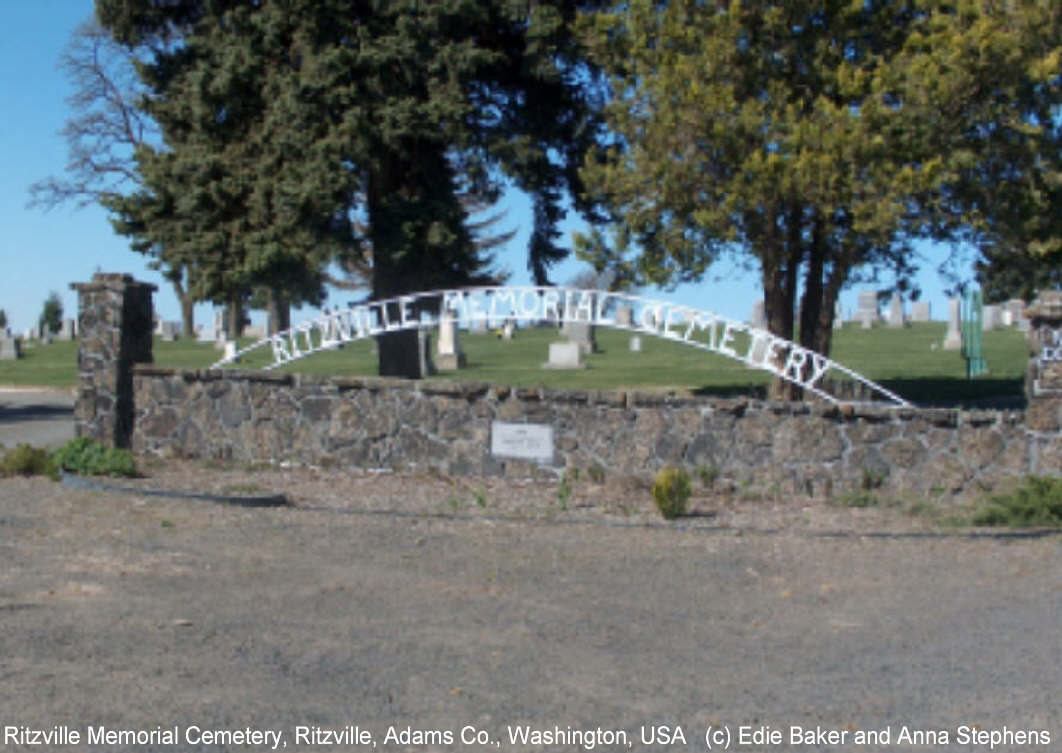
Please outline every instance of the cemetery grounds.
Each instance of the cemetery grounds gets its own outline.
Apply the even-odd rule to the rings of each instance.
[[[809,499],[770,499],[714,492],[708,478],[695,479],[691,515],[670,524],[655,515],[644,479],[593,478],[586,470],[562,483],[144,461],[145,476],[123,485],[240,495],[283,493],[289,506],[261,508],[131,493],[71,489],[39,478],[0,481],[0,621],[0,706],[9,725],[127,730],[275,730],[293,751],[340,749],[297,741],[314,728],[367,731],[381,750],[559,749],[509,743],[512,728],[625,731],[633,747],[600,745],[597,750],[703,750],[706,730],[793,735],[793,728],[845,734],[845,745],[733,745],[734,750],[888,750],[895,746],[850,745],[859,731],[949,733],[949,742],[931,750],[989,750],[959,743],[960,733],[1034,731],[1050,734],[1052,745],[996,747],[1005,750],[1050,750],[1060,736],[1062,665],[1056,627],[1062,599],[1059,538],[1052,535],[948,529],[904,506],[847,507]],[[466,728],[489,735],[488,746],[461,744]],[[414,732],[436,742],[448,731],[456,743],[406,744]],[[236,750],[248,747],[186,745],[168,749]],[[680,728],[689,745],[661,742]]]

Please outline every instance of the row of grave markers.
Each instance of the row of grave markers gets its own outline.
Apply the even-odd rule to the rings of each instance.
[[[0,360],[16,360],[22,357],[22,344],[31,341],[38,341],[44,344],[50,344],[53,340],[62,341],[68,341],[76,339],[78,332],[77,320],[69,318],[62,321],[59,331],[53,335],[42,326],[27,329],[21,336],[16,336],[8,327],[0,331]]]
[[[902,328],[908,324],[932,321],[930,303],[926,301],[911,301],[910,306],[910,315],[905,315],[903,299],[895,293],[890,300],[888,310],[884,316],[880,315],[878,294],[874,291],[864,291],[859,294],[856,312],[848,321],[857,322],[862,329],[869,329],[876,324],[883,324],[891,328]],[[983,330],[988,331],[1013,326],[1023,330],[1027,329],[1028,321],[1025,317],[1026,303],[1020,299],[1013,299],[1001,305],[986,305],[983,309]],[[947,349],[958,349],[961,345],[961,302],[959,298],[949,300],[948,328],[943,347]],[[767,325],[763,301],[758,301],[754,304],[749,322],[752,326],[766,329]],[[839,303],[834,315],[834,328],[840,329],[845,322]]]

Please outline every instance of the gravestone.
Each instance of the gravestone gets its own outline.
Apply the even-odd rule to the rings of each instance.
[[[217,332],[217,336],[214,342],[214,346],[216,349],[224,351],[229,343],[226,332],[223,329]]]
[[[763,300],[757,300],[753,305],[749,320],[750,326],[760,329],[767,329],[767,321],[765,311],[765,304]]]
[[[236,341],[224,341],[224,350],[223,359],[236,361],[237,345]]]
[[[983,331],[993,331],[999,328],[1002,324],[1000,307],[996,305],[987,305],[983,307],[983,318],[982,327]]]
[[[470,332],[478,334],[485,334],[488,330],[487,322],[485,318],[472,318],[469,324],[469,328]]]
[[[1024,300],[1020,299],[1011,299],[1004,304],[1006,310],[1010,313],[1011,325],[1023,330],[1028,330],[1029,321],[1025,316],[1026,305]]]
[[[37,339],[38,333],[35,328],[29,328],[24,332],[23,341],[29,341]]]
[[[556,369],[578,369],[586,367],[582,360],[582,352],[578,343],[571,341],[549,343],[549,359],[547,363],[543,364],[543,368]]]
[[[9,336],[0,337],[0,360],[16,360],[22,357],[21,354],[20,344],[18,340]]]
[[[914,301],[911,305],[911,322],[928,323],[931,319],[931,313],[930,302],[926,301]]]
[[[594,327],[588,322],[582,321],[576,321],[574,322],[567,322],[562,329],[562,332],[569,340],[577,345],[583,355],[587,355],[596,351],[596,343]]]
[[[63,319],[58,335],[57,333],[57,339],[63,341],[69,341],[74,339],[74,319]]]
[[[962,347],[961,324],[961,300],[958,298],[951,298],[949,302],[948,324],[946,333],[942,348],[946,350],[960,350]]]
[[[889,328],[902,328],[904,325],[903,303],[899,293],[894,293],[890,299],[890,303],[887,323]]]
[[[863,329],[870,329],[874,323],[880,321],[877,292],[873,291],[863,291],[859,293],[857,307],[856,320],[860,322]]]
[[[629,348],[631,352],[641,352],[642,348],[642,344],[641,337],[637,335],[633,335],[630,339]]]
[[[501,330],[500,337],[504,340],[512,340],[515,332],[515,324],[511,320],[505,322]]]
[[[160,339],[165,342],[173,342],[177,340],[177,335],[178,323],[171,321],[164,321],[162,324],[160,334]]]
[[[435,362],[438,369],[450,371],[462,368],[466,365],[466,357],[460,346],[457,327],[454,318],[444,315],[440,320],[439,324],[437,346]]]
[[[630,306],[623,304],[619,304],[616,308],[615,318],[617,326],[628,327],[632,326],[632,310]]]
[[[840,301],[835,302],[834,314],[832,326],[834,330],[839,330],[843,329],[843,313]]]

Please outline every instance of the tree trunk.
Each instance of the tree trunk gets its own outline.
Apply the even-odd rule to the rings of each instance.
[[[800,259],[798,254],[795,259],[790,237],[783,237],[778,225],[778,213],[772,210],[767,218],[762,259],[762,279],[767,330],[773,334],[791,341],[794,336],[794,306]],[[772,400],[787,401],[799,399],[797,387],[780,377],[774,377],[768,391],[768,398]],[[775,366],[781,368],[786,356],[775,354]]]
[[[418,231],[424,222],[424,206],[419,202],[420,190],[417,184],[417,168],[407,159],[392,152],[381,157],[377,168],[369,173],[367,203],[373,252],[373,298],[378,300],[424,289],[426,258],[410,251],[411,246],[419,245]],[[416,328],[377,335],[378,371],[379,375],[418,379],[428,377],[432,371],[431,361],[419,350],[422,346]],[[388,307],[388,318],[392,323],[400,320],[398,306]],[[416,152],[411,149],[410,154],[415,158]]]
[[[816,212],[813,221],[812,237],[809,248],[807,271],[804,290],[801,300],[799,341],[804,347],[814,350],[818,340],[823,306],[825,251],[821,220]]]
[[[180,305],[182,324],[182,333],[185,338],[195,338],[194,311],[195,300],[187,291],[183,283],[185,276],[184,266],[181,266],[172,273],[166,275],[170,280]]]
[[[235,341],[242,336],[244,325],[244,318],[245,314],[242,298],[235,298],[230,300],[225,310],[226,314],[226,319],[225,326],[227,339]]]
[[[802,206],[798,204],[784,211],[785,226],[784,235],[776,219],[772,219],[770,231],[774,236],[775,251],[765,256],[780,260],[769,275],[765,265],[764,272],[765,310],[769,332],[790,341],[794,341],[796,295],[803,253],[801,216]],[[777,375],[772,381],[768,391],[768,399],[780,401],[794,401],[802,399],[802,389]],[[784,362],[784,356],[776,357],[775,365],[781,367]]]
[[[281,291],[274,289],[266,290],[268,321],[268,335],[273,335],[290,329],[290,317],[291,307],[286,297]]]

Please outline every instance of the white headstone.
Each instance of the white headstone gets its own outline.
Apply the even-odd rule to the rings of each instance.
[[[577,369],[582,368],[586,365],[582,362],[582,353],[578,344],[572,341],[549,343],[549,361],[542,367],[553,369]]]
[[[931,321],[931,311],[930,302],[926,301],[915,301],[911,303],[911,321],[923,323]]]
[[[568,339],[577,345],[583,355],[587,355],[596,351],[596,344],[594,327],[588,322],[579,321],[577,322],[567,322],[562,330],[562,334],[566,335]]]
[[[224,309],[215,311],[213,332],[212,337],[215,341],[222,340],[226,337],[225,316],[226,310]]]
[[[202,325],[196,326],[196,338],[197,342],[206,343],[210,343],[215,341],[215,339],[213,331]]]
[[[832,325],[834,330],[839,330],[843,329],[843,313],[840,301],[839,300],[835,302],[834,316]]]
[[[959,298],[951,298],[949,302],[948,327],[942,347],[946,350],[960,350],[962,346],[961,327],[961,302]]]
[[[862,323],[863,328],[870,328],[871,325],[879,321],[879,312],[878,299],[876,291],[863,291],[859,293],[857,306],[856,319]]]
[[[0,339],[0,360],[16,360],[21,358],[21,353],[19,341],[17,339],[6,336]]]
[[[452,317],[444,316],[440,319],[439,326],[435,362],[438,369],[443,370],[454,370],[464,367],[466,362],[465,355],[460,347],[456,322]]]
[[[234,360],[237,352],[237,343],[234,341],[227,341],[222,341],[224,352],[223,358],[227,360]]]
[[[620,304],[616,306],[615,319],[617,326],[630,327],[632,324],[632,311],[630,306],[624,304]]]
[[[1011,299],[1004,304],[1006,309],[1010,313],[1011,325],[1024,330],[1028,328],[1028,319],[1025,318],[1024,313],[1026,306],[1025,302],[1021,299]]]
[[[63,319],[60,330],[57,336],[59,340],[69,341],[74,339],[74,328],[75,324],[73,319]]]
[[[888,319],[888,327],[893,328],[902,328],[904,324],[903,303],[899,293],[894,293],[890,300]]]
[[[982,318],[982,325],[983,331],[992,331],[999,328],[1002,324],[1000,307],[996,305],[988,305],[983,307]]]
[[[629,348],[631,352],[641,352],[642,348],[642,344],[641,337],[637,335],[632,335],[630,341]]]
[[[501,338],[504,340],[512,340],[514,335],[515,329],[515,324],[511,321],[506,321],[503,326],[501,332]]]
[[[177,340],[177,335],[178,323],[171,321],[164,321],[162,323],[160,335],[161,340],[165,342],[173,342]]]

